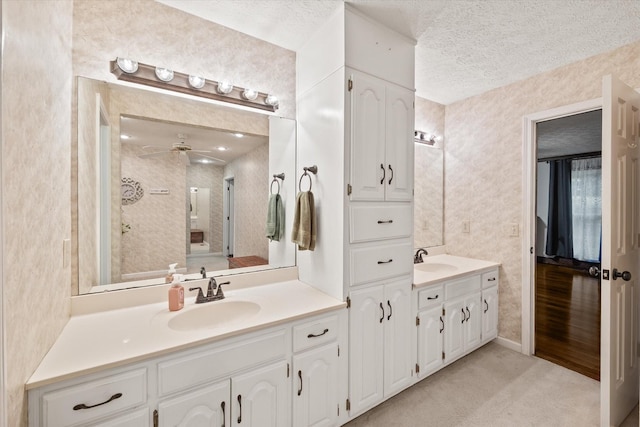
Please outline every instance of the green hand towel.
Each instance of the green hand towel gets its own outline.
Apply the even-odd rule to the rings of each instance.
[[[317,232],[317,227],[315,214],[314,197],[312,192],[308,191],[298,193],[297,197],[293,228],[291,238],[292,242],[298,244],[298,250],[309,250],[313,251],[315,248]]]
[[[279,241],[284,235],[285,221],[283,201],[279,194],[272,194],[269,199],[266,227],[266,237],[273,241]]]

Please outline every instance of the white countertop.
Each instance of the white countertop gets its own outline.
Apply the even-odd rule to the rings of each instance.
[[[479,273],[494,269],[501,265],[497,262],[481,260],[445,254],[437,255],[424,257],[424,262],[420,264],[414,264],[414,288],[420,288],[451,279],[462,277],[470,274]],[[422,271],[421,268],[429,268],[430,263],[434,267],[432,271]]]
[[[185,298],[185,308],[176,312],[169,312],[167,301],[133,307],[72,316],[60,335],[39,366],[25,385],[26,389],[32,388],[169,353],[175,351],[213,342],[298,319],[346,307],[346,303],[329,296],[297,280],[282,282],[235,290],[225,290],[226,298],[222,301],[250,301],[260,305],[260,311],[249,318],[220,325],[214,328],[185,331],[173,331],[166,323],[174,316],[209,304],[215,305],[217,301],[195,305],[195,297]]]

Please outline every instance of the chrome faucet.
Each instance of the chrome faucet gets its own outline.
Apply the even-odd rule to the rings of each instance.
[[[206,279],[207,278],[206,275],[206,269],[203,265],[200,270],[200,274],[202,275],[202,279]]]
[[[427,249],[421,248],[417,250],[415,255],[414,256],[414,264],[421,263],[423,263],[424,262],[423,257],[423,255],[428,255]]]
[[[204,294],[201,287],[197,287],[189,288],[189,291],[198,291],[195,303],[198,304],[220,300],[225,298],[224,294],[222,290],[222,285],[226,285],[231,283],[229,281],[217,284],[215,278],[211,277],[208,284],[206,297]],[[214,292],[217,288],[217,291],[214,295]]]

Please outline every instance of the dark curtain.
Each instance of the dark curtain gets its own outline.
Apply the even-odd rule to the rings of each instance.
[[[573,237],[572,220],[571,167],[571,159],[565,160],[550,161],[549,207],[547,228],[546,254],[550,256],[556,256],[568,258],[573,258]]]

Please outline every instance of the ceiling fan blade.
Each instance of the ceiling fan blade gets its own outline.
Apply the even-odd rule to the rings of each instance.
[[[179,156],[183,163],[188,166],[192,164],[191,163],[189,157],[186,152],[179,152]]]
[[[189,150],[193,153],[210,153],[213,151],[209,150]]]
[[[137,156],[140,158],[150,158],[159,157],[167,154],[167,151],[162,151],[158,152],[156,152],[145,154],[141,154]]]

